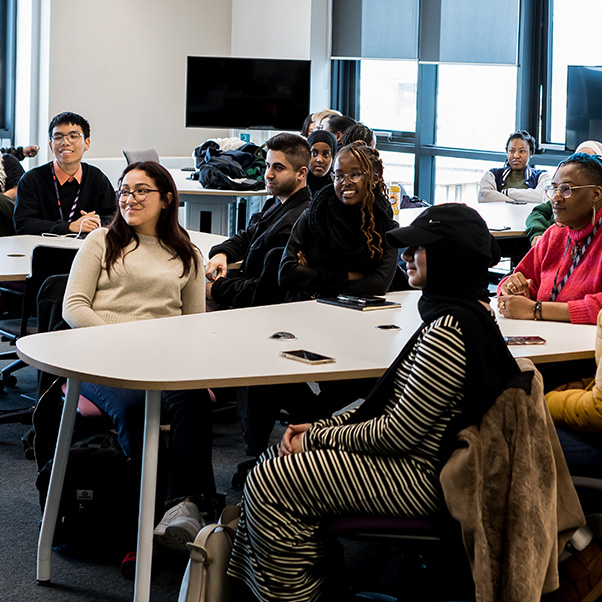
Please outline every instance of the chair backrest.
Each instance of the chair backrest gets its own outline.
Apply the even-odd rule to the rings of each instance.
[[[137,151],[132,151],[122,150],[128,165],[136,162],[147,161],[154,161],[160,163],[158,154],[155,149],[147,149],[143,150]]]
[[[76,248],[55,247],[39,245],[32,250],[31,261],[31,269],[30,273],[26,279],[22,310],[20,336],[27,334],[27,328],[28,318],[32,315],[37,299],[38,293],[43,283],[51,276],[59,274],[68,274],[77,252]]]

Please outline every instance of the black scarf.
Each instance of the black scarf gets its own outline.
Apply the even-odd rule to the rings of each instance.
[[[345,265],[352,265],[356,266],[380,262],[381,257],[370,258],[366,237],[361,228],[362,219],[360,206],[348,206],[338,199],[334,191],[334,186],[331,184],[319,191],[310,205],[308,212],[308,222],[310,229],[316,240],[320,240],[329,256],[345,258]],[[386,248],[385,233],[395,227],[396,223],[392,219],[392,208],[387,198],[375,190],[375,201],[373,205],[373,211],[376,232],[380,234],[382,240],[381,248]]]
[[[312,197],[315,197],[318,192],[327,185],[332,183],[331,175],[332,171],[332,167],[333,161],[329,170],[324,176],[319,177],[315,175],[310,171],[307,172],[306,183],[310,190]]]
[[[445,240],[426,245],[427,263],[427,285],[419,302],[419,311],[424,323],[404,347],[387,372],[379,381],[353,417],[353,422],[362,422],[381,415],[392,393],[395,374],[401,363],[410,353],[425,328],[443,315],[453,315],[459,323],[466,349],[466,382],[461,415],[448,427],[448,433],[456,433],[469,424],[479,424],[482,417],[493,404],[512,378],[519,374],[519,369],[507,346],[491,313],[478,299],[488,300],[487,289],[489,258],[479,255],[460,245]]]

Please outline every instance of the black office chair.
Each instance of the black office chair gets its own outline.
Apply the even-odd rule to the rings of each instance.
[[[13,345],[20,337],[37,332],[36,305],[37,296],[41,286],[47,278],[53,275],[69,272],[77,250],[73,248],[54,247],[39,245],[33,248],[31,259],[31,271],[25,281],[25,286],[22,295],[22,305],[20,318],[0,321],[0,335]],[[0,370],[0,390],[7,386],[15,386],[16,378],[12,373],[26,365],[23,361],[19,359],[15,351],[0,353],[0,360],[14,359],[14,362]],[[12,422],[6,413],[1,413],[0,422]]]

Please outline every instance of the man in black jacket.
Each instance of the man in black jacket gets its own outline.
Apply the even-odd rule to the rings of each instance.
[[[267,190],[275,197],[266,201],[266,207],[247,229],[241,231],[223,243],[215,246],[210,251],[206,274],[209,281],[207,285],[207,297],[226,307],[246,307],[280,302],[284,299],[277,285],[277,272],[282,252],[288,240],[292,227],[302,212],[309,206],[310,194],[306,184],[306,178],[310,157],[310,148],[305,138],[295,134],[281,133],[269,139],[266,144],[267,150],[265,179]],[[241,269],[234,275],[227,272],[227,264],[242,261]]]
[[[14,223],[17,234],[33,234],[52,233],[57,234],[86,233],[110,222],[116,209],[115,192],[108,178],[97,168],[82,162],[83,154],[90,146],[90,125],[84,118],[74,113],[65,112],[53,117],[49,127],[50,149],[56,160],[26,172],[19,182],[14,213]]]

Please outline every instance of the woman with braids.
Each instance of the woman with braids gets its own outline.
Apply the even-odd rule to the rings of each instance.
[[[178,197],[175,183],[165,168],[153,161],[129,164],[120,179],[117,194],[119,208],[108,228],[99,228],[88,235],[72,266],[64,299],[63,316],[72,328],[77,328],[205,312],[205,281],[202,256],[178,221]],[[212,448],[211,404],[207,390],[184,390],[162,392],[162,410],[171,425],[168,464],[168,489],[165,515],[155,530],[155,539],[167,547],[186,550],[186,543],[194,539],[203,524],[202,512],[211,514],[215,491],[211,454]],[[141,459],[145,405],[144,392],[82,382],[81,393],[112,418],[124,454],[138,463]],[[141,349],[142,358],[148,350]]]
[[[602,308],[602,205],[602,161],[599,156],[582,153],[576,153],[560,164],[546,193],[551,202],[555,224],[546,230],[536,246],[532,247],[510,276],[502,280],[498,288],[498,306],[502,315],[507,318],[563,321],[575,323],[596,324],[598,314]]]
[[[382,295],[388,290],[396,269],[397,251],[386,242],[384,233],[396,227],[383,178],[383,164],[377,151],[360,142],[342,148],[336,155],[332,177],[333,183],[320,190],[308,208],[294,226],[281,262],[279,277],[281,287],[289,292],[289,300],[299,300],[318,296],[327,297],[343,293],[358,295]]]
[[[330,600],[347,600],[344,583],[337,583],[333,548],[329,545],[328,520],[340,516],[397,517],[415,518],[438,515],[445,507],[439,477],[452,438],[464,425],[477,423],[518,369],[504,342],[488,303],[488,267],[499,261],[499,252],[483,220],[474,210],[460,203],[428,207],[409,227],[399,228],[387,234],[388,243],[405,249],[403,257],[407,263],[410,286],[423,291],[418,305],[423,324],[404,346],[396,360],[358,408],[309,424],[290,424],[279,446],[271,447],[247,478],[242,501],[242,511],[228,572],[246,585],[257,599],[266,602],[320,602]],[[366,165],[350,165],[340,160],[335,168],[338,175],[358,174]],[[343,187],[342,197],[348,188],[345,178],[339,178],[338,188]],[[341,157],[354,154],[347,149]],[[243,591],[235,599],[244,600]]]
[[[529,166],[529,162],[536,149],[536,141],[526,130],[519,130],[510,135],[506,144],[507,159],[504,167],[491,169],[484,174],[480,183],[478,198],[478,202],[499,202],[509,201],[535,203],[542,203],[544,199],[544,189],[550,182],[550,175],[544,170],[536,170]]]

